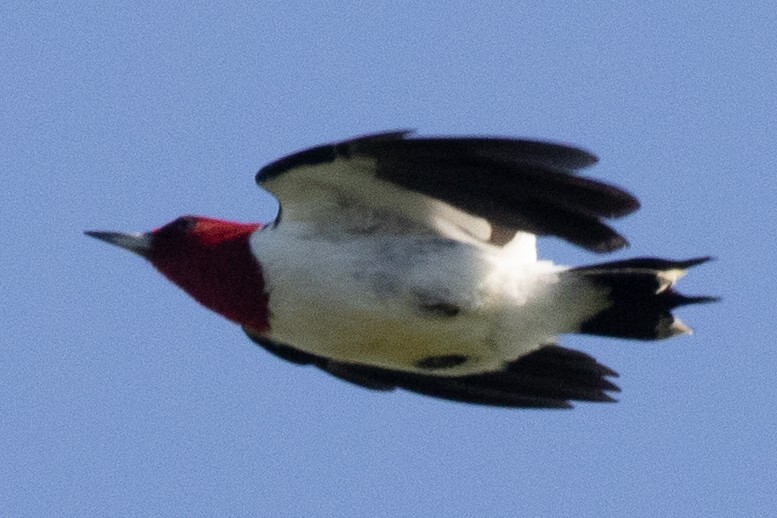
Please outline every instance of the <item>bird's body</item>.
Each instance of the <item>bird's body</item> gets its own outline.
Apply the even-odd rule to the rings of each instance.
[[[406,221],[400,211],[410,204],[394,199],[395,210],[384,207],[379,211],[355,197],[347,199],[347,211],[334,211],[339,217],[328,219],[299,218],[286,212],[278,225],[257,230],[251,238],[251,248],[265,275],[271,317],[268,338],[295,345],[302,350],[346,362],[361,362],[382,367],[429,373],[469,374],[496,369],[552,340],[560,333],[572,332],[584,321],[606,305],[604,290],[562,275],[563,269],[547,261],[536,261],[533,236],[522,233],[512,247],[499,247],[452,231],[446,236],[420,224]],[[444,364],[444,357],[460,358],[456,364],[434,369],[422,367],[437,358]],[[332,187],[342,198],[343,191]],[[315,197],[326,198],[321,191]]]
[[[302,350],[339,360],[413,371],[434,372],[419,366],[435,357],[462,356],[467,360],[440,370],[447,375],[490,371],[552,340],[559,333],[572,332],[580,323],[605,305],[603,290],[562,283],[558,268],[547,262],[510,262],[511,254],[502,248],[456,241],[435,235],[413,234],[387,235],[362,234],[321,237],[302,224],[291,223],[257,231],[251,240],[253,250],[263,267],[269,294],[270,328],[268,335],[274,340],[296,345]]]
[[[508,406],[566,406],[568,399],[610,401],[605,391],[616,389],[605,377],[615,374],[588,356],[555,345],[558,335],[575,332],[643,339],[663,338],[690,331],[670,314],[672,307],[711,299],[683,297],[670,288],[686,269],[705,260],[676,261],[638,259],[572,269],[537,260],[535,234],[553,234],[600,253],[622,247],[626,242],[600,220],[636,210],[637,200],[620,189],[571,174],[596,160],[587,152],[559,145],[504,139],[408,139],[406,133],[388,133],[312,148],[271,163],[256,176],[260,184],[279,198],[282,211],[270,225],[242,224],[192,217],[182,218],[151,233],[138,236],[110,233],[90,234],[140,253],[201,303],[244,327],[249,336],[269,351],[295,363],[312,364],[340,378],[374,389],[402,388],[449,399]]]

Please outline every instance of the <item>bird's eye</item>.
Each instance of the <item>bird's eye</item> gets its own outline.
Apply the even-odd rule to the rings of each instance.
[[[194,218],[190,217],[180,217],[174,221],[174,226],[176,231],[183,233],[187,233],[194,227],[196,222]]]
[[[192,230],[196,223],[195,218],[188,216],[184,216],[176,219],[161,229],[167,234],[182,235],[188,234]]]

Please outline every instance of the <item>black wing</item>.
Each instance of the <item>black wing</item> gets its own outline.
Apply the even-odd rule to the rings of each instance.
[[[362,200],[376,199],[375,204],[386,198],[378,192],[383,181],[404,191],[441,201],[472,216],[486,220],[491,226],[490,240],[502,245],[518,231],[557,236],[593,251],[605,252],[624,247],[628,242],[601,220],[625,215],[639,208],[638,200],[624,190],[605,183],[575,175],[576,170],[595,164],[596,157],[582,149],[545,142],[500,138],[410,138],[410,132],[395,132],[371,135],[303,150],[267,165],[257,173],[257,182],[278,197],[282,206],[299,202],[301,191],[312,182],[324,182],[334,185],[347,185],[351,194]],[[407,210],[414,201],[395,199],[401,210]],[[360,181],[354,188],[354,178]]]
[[[597,402],[615,402],[606,392],[619,391],[618,387],[606,378],[618,375],[614,371],[600,364],[593,358],[583,353],[555,345],[547,345],[507,365],[503,371],[468,376],[450,377],[425,375],[355,364],[342,363],[304,352],[287,345],[275,343],[245,329],[249,337],[257,344],[269,352],[285,360],[302,365],[313,365],[341,379],[368,389],[386,391],[398,388],[434,397],[468,403],[496,406],[530,408],[570,408],[570,400]]]

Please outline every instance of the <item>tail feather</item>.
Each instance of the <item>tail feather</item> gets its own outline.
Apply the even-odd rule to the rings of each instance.
[[[598,264],[569,270],[584,277],[595,285],[607,289],[610,306],[581,324],[579,333],[587,334],[648,340],[663,339],[679,334],[691,334],[691,330],[672,314],[673,309],[685,305],[718,301],[717,297],[697,296],[686,296],[674,290],[673,285],[692,267],[708,261],[710,256],[681,261],[674,261],[656,258],[639,258]]]

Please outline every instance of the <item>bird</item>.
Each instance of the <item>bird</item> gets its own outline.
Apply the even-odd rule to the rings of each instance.
[[[304,149],[267,164],[255,175],[258,185],[278,198],[277,216],[263,223],[246,223],[186,215],[146,233],[87,231],[87,235],[138,254],[196,301],[241,327],[249,338],[270,354],[294,364],[312,366],[349,383],[375,391],[404,390],[441,399],[479,405],[518,408],[571,408],[574,402],[615,402],[617,373],[588,354],[558,344],[561,334],[580,334],[648,341],[692,333],[672,311],[679,306],[716,301],[715,297],[682,295],[673,286],[689,269],[710,260],[707,256],[683,260],[643,257],[570,267],[537,257],[537,236],[554,236],[598,255],[620,250],[629,244],[607,221],[633,213],[641,205],[636,197],[620,187],[578,174],[599,160],[590,152],[567,144],[505,137],[457,136],[426,137],[409,130],[369,134]]]

